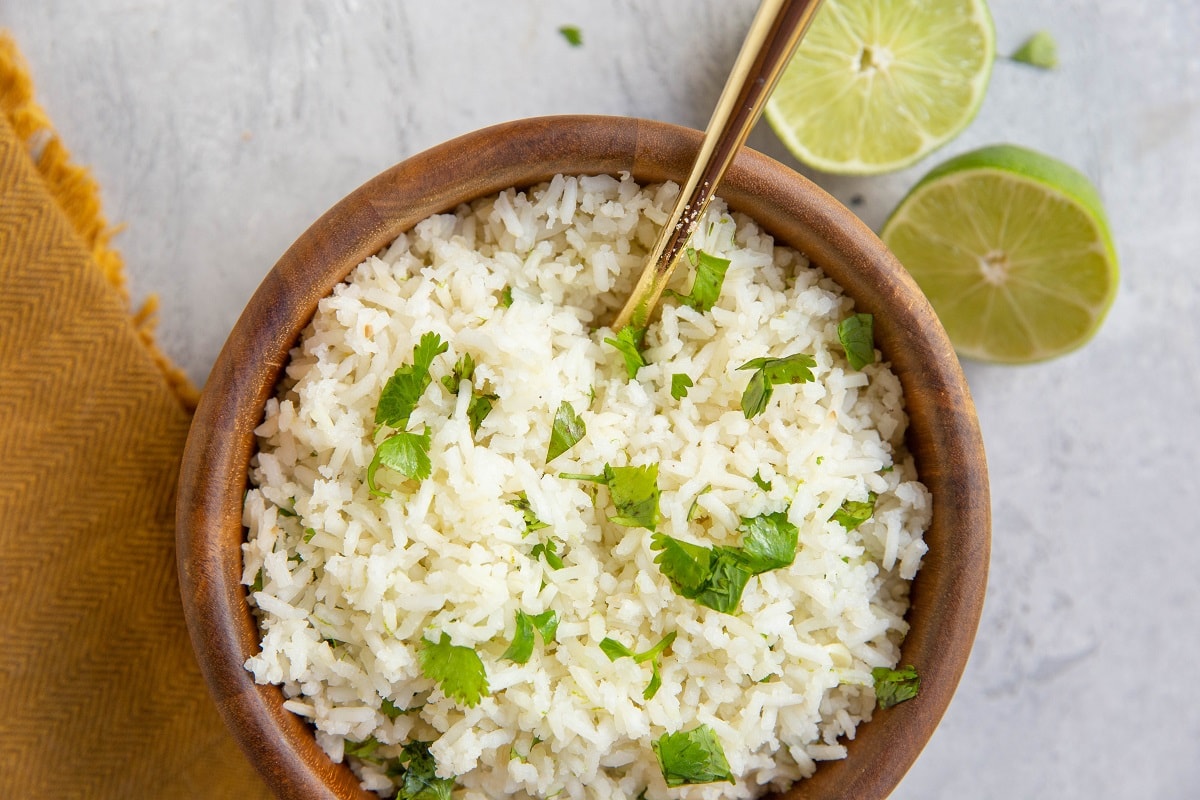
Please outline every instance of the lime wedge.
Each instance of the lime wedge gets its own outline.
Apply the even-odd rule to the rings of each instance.
[[[877,174],[909,166],[955,136],[975,117],[985,93],[995,55],[994,28],[985,0],[826,0],[765,107],[765,117],[787,148],[801,161],[826,172],[845,174]]]
[[[1085,176],[1058,160],[1024,148],[1003,144],[963,154],[934,169],[911,190],[886,223],[880,236],[912,275],[931,302],[959,354],[984,361],[1022,363],[1048,359],[1078,348],[1095,334],[1114,299],[1118,283],[1118,264],[1111,235],[1097,192]]]

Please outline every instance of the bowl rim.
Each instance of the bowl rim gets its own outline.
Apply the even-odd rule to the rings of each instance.
[[[558,174],[629,173],[641,183],[683,182],[701,139],[698,130],[630,117],[556,116],[514,120],[460,136],[392,166],[339,201],[300,236],[264,278],[232,330],[211,371],[193,420],[180,467],[177,497],[177,563],[186,622],[201,670],[225,723],[269,786],[282,798],[369,798],[347,767],[333,763],[318,746],[309,726],[285,709],[279,686],[258,686],[242,664],[257,650],[257,630],[241,582],[242,505],[256,428],[294,344],[321,299],[359,263],[423,218],[511,187],[529,187]],[[847,759],[821,763],[812,777],[799,782],[781,796],[885,798],[913,764],[944,713],[965,667],[981,615],[990,554],[990,501],[983,443],[967,384],[951,344],[920,289],[874,234],[855,215],[805,177],[763,155],[744,147],[729,169],[719,193],[732,210],[748,212],[765,231],[805,253],[854,298],[857,310],[876,313],[876,342],[901,380],[910,416],[909,441],[921,477],[934,495],[933,520],[926,537],[930,552],[912,587],[909,619],[920,619],[902,645],[901,663],[917,663],[924,683],[917,699],[874,715],[847,743]]]

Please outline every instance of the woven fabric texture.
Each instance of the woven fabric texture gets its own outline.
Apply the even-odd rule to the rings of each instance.
[[[0,344],[0,798],[265,798],[269,795],[219,719],[194,659],[183,618],[174,558],[174,486],[189,422],[190,387],[153,347],[146,322],[149,312],[131,313],[90,178],[69,164],[64,150],[32,102],[28,78],[10,39],[0,39]]]

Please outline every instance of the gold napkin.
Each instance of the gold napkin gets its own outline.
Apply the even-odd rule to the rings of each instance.
[[[86,172],[70,164],[67,153],[32,98],[31,80],[10,37],[0,32],[0,370],[0,798],[264,798],[270,796],[221,723],[198,670],[184,624],[174,559],[174,489],[195,392],[153,345],[150,334],[153,305],[131,314],[119,257],[108,245],[110,230],[101,213],[96,188]]]

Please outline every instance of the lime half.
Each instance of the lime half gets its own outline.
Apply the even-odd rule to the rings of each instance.
[[[876,174],[909,166],[955,136],[975,117],[985,93],[995,55],[994,28],[985,0],[827,0],[765,106],[765,117],[787,148],[801,161],[826,172],[844,174]]]
[[[959,354],[985,361],[1023,363],[1053,358],[1081,346],[1093,336],[1115,298],[1118,282],[1118,265],[1111,235],[1097,191],[1084,175],[1060,161],[1024,148],[1003,144],[964,154],[938,167],[922,179],[902,201],[884,227],[880,236],[912,275],[931,302]]]

